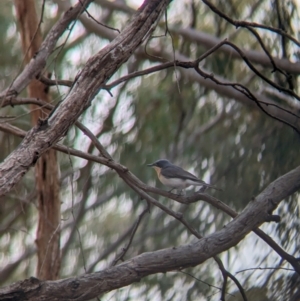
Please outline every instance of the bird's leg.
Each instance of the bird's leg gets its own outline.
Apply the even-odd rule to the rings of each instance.
[[[179,190],[178,196],[184,195],[183,196],[187,195],[186,194],[186,191],[184,189],[180,189],[182,190]]]
[[[198,190],[198,192],[203,193],[205,192],[208,187],[204,185]]]
[[[184,195],[185,197],[186,193],[184,189],[179,189],[181,190],[177,189],[177,195],[179,196]],[[171,192],[175,189],[177,188],[172,188],[172,189],[167,192]]]

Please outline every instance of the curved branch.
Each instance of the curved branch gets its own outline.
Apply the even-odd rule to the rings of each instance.
[[[166,272],[198,265],[210,258],[236,245],[253,229],[264,223],[266,216],[285,198],[297,191],[300,187],[300,167],[297,168],[282,176],[273,182],[262,192],[258,195],[254,201],[250,202],[243,212],[219,231],[201,239],[194,243],[141,254],[117,266],[106,269],[102,271],[77,277],[54,281],[40,281],[35,278],[31,278],[0,289],[0,300],[4,300],[13,297],[20,300],[30,299],[31,301],[42,300],[52,300],[56,298],[67,300],[75,299],[78,301],[91,299],[103,293],[122,287],[126,286],[140,280],[144,277],[153,274]],[[131,177],[130,173],[126,168],[123,172],[125,178]]]
[[[214,36],[204,32],[198,31],[194,29],[190,28],[170,28],[172,33],[180,35],[188,40],[198,44],[208,49],[221,42],[222,40]],[[248,50],[241,48],[244,54],[254,63],[259,64],[264,67],[273,68],[272,62],[268,56],[263,52],[261,51],[252,50]],[[287,58],[283,58],[271,57],[276,66],[281,69],[292,74],[300,74],[300,62],[290,62]],[[232,58],[241,59],[240,55],[233,49],[229,46],[223,45],[220,51],[224,52],[227,55]]]
[[[271,57],[271,58],[264,52],[260,51],[241,49],[249,59],[254,63],[260,64],[262,67],[274,68],[274,64],[280,69],[291,74],[300,74],[300,62],[292,62],[285,58]],[[194,43],[196,43],[208,49],[221,42],[222,40],[214,36],[207,33],[196,30],[190,27],[185,28],[175,27],[169,27],[169,29],[172,34],[180,35],[184,38]],[[82,15],[81,14],[80,19],[87,30],[105,38],[111,39],[115,36],[99,26],[97,28],[93,23]],[[122,11],[130,14],[134,13],[134,10],[125,4],[114,1],[113,2],[105,0],[96,0],[95,2],[102,6],[110,9]],[[278,28],[267,27],[261,24],[248,22],[244,25],[254,26],[252,27],[267,29],[280,34],[287,34],[287,33]],[[222,52],[233,58],[241,59],[240,58],[239,54],[229,47],[225,45],[221,47]],[[292,40],[293,37],[289,36]],[[62,9],[62,4],[60,4]]]
[[[211,10],[217,14],[222,18],[223,18],[227,21],[233,25],[237,27],[243,27],[248,29],[252,27],[255,28],[259,28],[271,31],[287,38],[297,45],[298,46],[300,46],[300,42],[292,36],[283,30],[282,29],[264,25],[252,22],[234,20],[229,17],[224,13],[221,11],[214,5],[209,1],[207,0],[202,0]]]
[[[92,0],[82,0],[82,3],[78,2],[74,7],[69,8],[69,10],[65,12],[61,20],[55,24],[48,34],[36,55],[25,68],[21,74],[17,77],[9,87],[0,94],[0,98],[4,97],[8,95],[18,95],[30,82],[33,79],[42,71],[45,66],[47,58],[48,58],[55,46],[59,38],[70,24],[73,21],[84,11],[83,8],[87,6]]]
[[[89,106],[91,101],[99,91],[100,87],[106,82],[131,55],[134,51],[142,42],[145,36],[154,30],[154,25],[169,2],[168,0],[161,1],[157,0],[145,1],[145,3],[136,14],[131,22],[127,25],[119,36],[111,43],[105,47],[94,56],[90,58],[83,69],[78,75],[72,88],[65,100],[63,100],[46,120],[42,121],[35,127],[30,130],[20,145],[0,166],[0,196],[5,194],[10,191],[15,184],[19,181],[28,170],[46,150],[53,146],[66,132],[71,125],[75,123],[80,114]]]
[[[197,201],[202,200],[221,210],[230,216],[234,218],[239,214],[219,200],[205,193],[200,193],[187,197],[183,197],[145,184],[127,170],[127,168],[117,163],[110,158],[106,158],[93,155],[61,145],[55,145],[53,148],[69,155],[77,156],[81,158],[99,163],[107,166],[113,169],[117,172],[128,172],[127,176],[129,175],[131,182],[135,185],[143,190],[143,191],[157,194],[168,198],[183,204],[189,204]],[[274,240],[261,230],[257,228],[252,230],[262,239],[280,256],[291,264],[296,272],[300,275],[300,265],[298,260],[293,256],[284,251]],[[0,130],[16,135],[23,138],[27,133],[18,128],[8,124],[0,124]],[[168,210],[154,199],[151,199],[152,203],[169,214]],[[269,204],[273,204],[273,208],[267,212],[272,212],[278,204],[272,202]],[[180,216],[174,212],[174,217],[180,220]],[[268,220],[269,215],[267,215],[265,221]],[[292,189],[298,190],[297,186]],[[145,197],[149,197],[147,193]]]

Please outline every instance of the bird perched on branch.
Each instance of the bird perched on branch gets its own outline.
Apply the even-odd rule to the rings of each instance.
[[[153,163],[147,166],[153,167],[156,171],[159,179],[161,183],[171,188],[170,192],[175,189],[180,189],[181,191],[186,188],[190,186],[203,186],[199,191],[204,192],[207,187],[212,188],[218,190],[222,190],[218,188],[205,182],[199,179],[194,175],[180,167],[173,164],[165,159],[160,159]]]

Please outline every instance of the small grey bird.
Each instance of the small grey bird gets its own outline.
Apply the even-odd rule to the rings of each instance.
[[[170,192],[174,189],[178,189],[182,190],[190,186],[204,186],[199,190],[203,192],[208,187],[218,190],[222,190],[218,188],[205,182],[199,179],[195,176],[182,168],[173,164],[165,159],[161,159],[151,164],[146,164],[151,167],[152,167],[156,170],[159,180],[165,185],[172,188]]]

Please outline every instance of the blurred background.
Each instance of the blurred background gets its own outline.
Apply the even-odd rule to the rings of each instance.
[[[145,183],[165,189],[157,180],[155,172],[146,165],[160,158],[166,158],[188,170],[204,180],[222,188],[223,192],[212,190],[207,192],[239,212],[271,182],[300,164],[299,148],[300,144],[299,135],[293,128],[268,116],[252,101],[230,87],[214,86],[193,71],[175,67],[129,80],[111,89],[111,94],[102,89],[79,120],[91,130],[115,160],[125,166]],[[147,204],[122,181],[115,172],[100,164],[57,152],[60,210],[60,242],[61,264],[59,270],[59,279],[108,268],[128,241],[131,227]],[[216,14],[200,0],[171,1],[167,11],[168,33],[163,15],[151,39],[144,43],[110,80],[109,83],[131,72],[148,68],[176,57],[185,61],[192,61],[200,56],[211,47],[226,37],[248,54],[250,50],[262,57],[266,56],[255,36],[247,29],[233,26]],[[39,218],[39,210],[34,167],[11,192],[0,200],[0,285],[5,285],[37,274],[36,238]],[[127,23],[143,1],[95,0],[88,8],[88,12],[98,21],[113,28],[104,27],[84,13],[60,39],[56,49],[48,60],[46,70],[51,73],[51,78],[73,80],[88,59],[111,41]],[[300,300],[299,279],[288,264],[254,234],[249,234],[239,245],[219,255],[225,266],[242,284],[250,300]],[[141,282],[105,294],[101,300],[219,300],[222,283],[222,274],[212,259],[194,268],[146,277]],[[242,84],[258,96],[292,112],[299,115],[299,101],[269,85],[258,76],[234,53],[221,48],[200,63],[202,69],[223,81]],[[271,0],[211,0],[215,6],[233,19],[259,23],[282,29],[298,40],[299,34],[299,1]],[[152,207],[150,213],[144,217],[125,256],[126,260],[142,253],[189,243],[196,240],[183,225],[157,208]],[[24,67],[24,52],[22,48],[19,22],[13,1],[2,0],[0,14],[0,91],[6,89]],[[299,49],[295,43],[271,31],[256,29],[266,48],[273,57],[295,63],[295,71],[289,69],[287,78],[265,63],[256,62],[255,66],[262,74],[279,85],[298,93]],[[264,224],[261,228],[290,254],[299,258],[299,198],[296,194],[281,203],[276,212],[283,218],[280,223]],[[203,201],[187,206],[162,197],[154,196],[162,203],[177,212],[183,212],[187,221],[204,236],[216,232],[232,219]],[[38,19],[45,3],[41,33],[44,37],[74,1],[53,0],[49,1],[35,1]],[[28,104],[2,107],[0,120],[27,131],[33,126],[31,116],[32,109]],[[66,136],[60,143],[72,148],[98,155],[90,140],[76,127],[71,127]],[[0,161],[4,160],[20,143],[22,139],[11,133],[0,132]],[[49,89],[50,102],[54,105],[67,95],[69,87],[55,86]],[[242,300],[235,284],[229,280],[226,300]],[[25,90],[20,97],[28,97]],[[194,189],[188,189],[187,194],[192,194]]]

